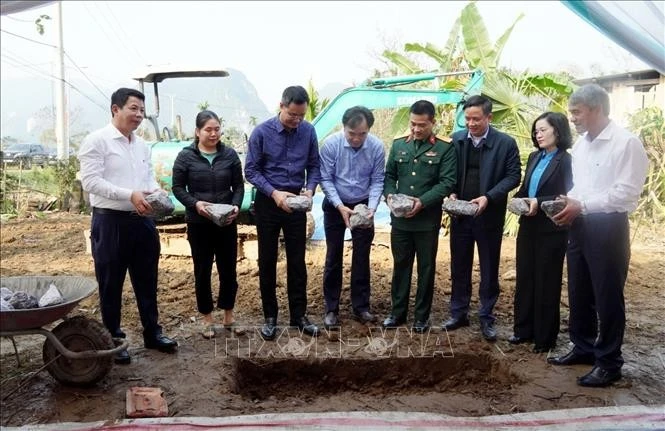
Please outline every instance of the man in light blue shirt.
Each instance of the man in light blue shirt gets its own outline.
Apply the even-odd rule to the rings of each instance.
[[[340,326],[338,318],[342,278],[344,235],[355,205],[364,204],[369,207],[371,216],[373,216],[379,204],[384,182],[385,154],[383,143],[375,136],[368,132],[375,121],[370,109],[356,105],[345,112],[342,119],[343,130],[326,139],[320,151],[321,184],[325,197],[322,204],[327,250],[323,284],[326,312],[323,325],[328,329]],[[375,317],[369,312],[370,288],[370,277],[369,256],[374,233],[374,227],[369,228],[356,228],[351,231],[353,246],[351,273],[351,301],[354,319],[365,323],[375,321]]]

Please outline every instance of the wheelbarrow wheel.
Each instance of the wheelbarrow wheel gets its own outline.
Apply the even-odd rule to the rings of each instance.
[[[70,359],[60,354],[52,342],[48,338],[43,345],[43,360],[47,367],[48,372],[58,381],[63,384],[73,386],[92,386],[107,375],[112,366],[112,355],[107,355],[83,359]],[[77,316],[61,322],[52,332],[67,350],[75,352],[102,350],[109,350],[115,347],[112,337],[103,325],[96,321],[82,316]]]

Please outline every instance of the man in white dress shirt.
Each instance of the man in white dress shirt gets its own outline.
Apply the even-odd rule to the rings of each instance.
[[[158,267],[160,243],[154,220],[148,217],[153,209],[144,197],[160,188],[154,177],[149,148],[143,140],[134,133],[141,123],[145,115],[144,95],[139,91],[127,88],[119,88],[111,97],[111,124],[86,136],[79,153],[82,186],[89,194],[93,210],[91,226],[91,242],[96,276],[99,287],[100,305],[103,322],[113,337],[126,337],[120,326],[123,284],[128,270],[134,291],[143,328],[144,347],[170,353],[176,351],[177,343],[164,335],[158,322],[157,293]],[[123,350],[115,356],[115,363],[128,364],[131,360],[127,351]]]
[[[574,185],[567,197],[567,206],[553,218],[560,225],[571,225],[567,253],[569,301],[570,307],[569,326],[570,338],[575,347],[565,356],[548,358],[553,365],[593,364],[592,371],[576,380],[580,386],[605,387],[620,379],[623,362],[621,351],[625,327],[625,308],[623,290],[629,267],[630,249],[628,214],[636,209],[648,170],[648,159],[642,143],[638,138],[609,119],[609,96],[603,88],[594,83],[580,88],[571,95],[568,103],[572,122],[581,135],[572,149],[572,168]]]

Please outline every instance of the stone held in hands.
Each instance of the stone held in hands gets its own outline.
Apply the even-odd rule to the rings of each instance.
[[[388,205],[394,217],[404,217],[412,210],[414,205],[414,201],[412,197],[401,193],[392,195],[392,196]]]
[[[541,204],[541,208],[546,215],[551,219],[565,208],[566,204],[566,201],[562,199],[556,199],[558,200],[543,201]]]
[[[228,220],[228,218],[235,210],[234,206],[227,204],[212,204],[206,206],[206,210],[210,215],[212,220],[216,225],[221,226],[225,226]]]
[[[160,218],[168,216],[172,214],[175,209],[173,202],[169,199],[168,194],[160,190],[147,195],[145,199],[152,207],[152,212],[150,215],[150,217]]]
[[[524,215],[529,212],[530,208],[529,200],[526,198],[511,198],[508,204],[507,209],[511,212],[517,215]]]
[[[452,215],[463,216],[474,216],[478,209],[478,204],[463,200],[457,199],[445,199],[442,206],[443,210]]]
[[[286,203],[289,208],[293,211],[300,212],[306,212],[311,210],[312,206],[312,199],[304,195],[300,195],[296,196],[290,196],[286,198]]]
[[[373,217],[370,217],[371,210],[364,204],[357,204],[353,209],[354,213],[349,218],[349,222],[351,230],[358,228],[371,228],[374,224]]]

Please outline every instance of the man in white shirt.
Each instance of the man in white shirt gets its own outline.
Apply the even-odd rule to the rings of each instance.
[[[157,297],[158,262],[160,251],[160,243],[154,220],[149,218],[152,208],[144,197],[160,188],[155,179],[149,149],[143,140],[134,133],[144,118],[145,109],[143,93],[134,89],[120,88],[111,97],[112,120],[109,125],[90,134],[85,138],[79,153],[82,186],[90,195],[90,201],[93,211],[91,226],[91,242],[96,276],[99,287],[100,305],[103,322],[113,337],[125,338],[120,326],[123,283],[128,270],[134,291],[143,328],[144,347],[170,353],[176,350],[177,342],[163,335],[158,320]],[[128,364],[131,360],[127,351],[123,350],[116,355],[115,363]]]
[[[548,362],[555,365],[592,364],[592,370],[577,381],[580,386],[605,387],[620,379],[623,362],[621,351],[625,327],[625,308],[623,290],[629,267],[630,249],[628,214],[636,208],[648,172],[648,160],[645,149],[638,138],[609,119],[609,96],[603,88],[595,84],[588,84],[575,91],[568,100],[572,123],[581,135],[572,149],[572,168],[574,185],[568,195],[566,206],[553,220],[560,225],[571,225],[567,253],[569,301],[570,308],[569,325],[570,338],[574,345],[573,350],[564,356],[549,358]]]

